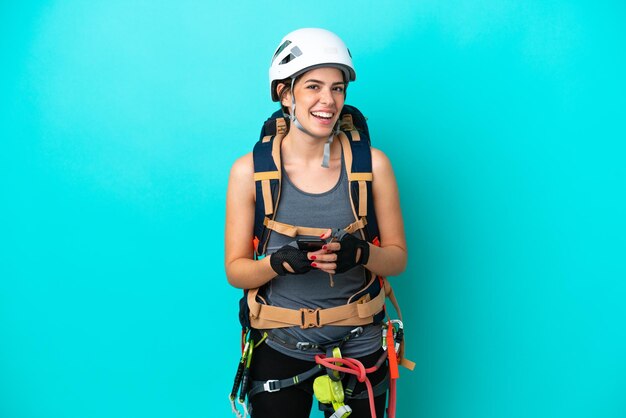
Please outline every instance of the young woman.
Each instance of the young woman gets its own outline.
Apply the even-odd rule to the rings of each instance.
[[[397,186],[390,162],[383,152],[372,148],[372,196],[380,234],[380,247],[366,242],[358,232],[334,240],[330,232],[355,222],[355,217],[350,200],[342,141],[336,140],[336,129],[346,96],[347,85],[356,78],[350,53],[341,39],[328,30],[307,28],[294,31],[283,38],[273,57],[270,69],[270,88],[273,101],[279,101],[289,123],[289,128],[280,145],[282,180],[280,204],[274,219],[279,222],[326,230],[320,237],[328,242],[322,249],[306,252],[293,246],[294,238],[274,232],[270,236],[265,257],[258,260],[253,257],[253,230],[255,215],[255,187],[253,154],[246,154],[233,164],[228,185],[225,239],[225,266],[229,284],[242,289],[260,288],[259,294],[267,304],[296,310],[303,308],[322,309],[345,305],[350,297],[364,287],[373,275],[391,276],[400,274],[406,268],[407,252]],[[358,359],[368,368],[376,362],[382,354],[380,324],[368,324],[353,338],[355,326],[292,327],[270,330],[270,337],[254,349],[251,371],[251,379],[259,381],[288,379],[312,368],[317,350],[302,349],[302,343],[311,343],[325,348],[341,340],[341,355]],[[253,417],[309,417],[312,406],[312,378],[300,384],[274,391],[264,391],[249,398]],[[348,401],[353,417],[370,417],[370,401],[366,398]],[[386,378],[388,368],[384,365],[369,377],[373,386]],[[376,416],[383,417],[386,393],[375,397]],[[359,382],[352,392],[358,393],[366,387]]]

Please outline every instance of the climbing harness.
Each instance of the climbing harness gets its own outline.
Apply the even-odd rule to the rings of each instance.
[[[398,378],[396,346],[401,346],[403,334],[397,331],[403,329],[403,323],[399,320],[390,320],[385,324],[387,349],[372,367],[367,368],[358,360],[351,358],[343,357],[340,349],[344,342],[352,338],[358,338],[360,330],[358,328],[353,330],[332,348],[327,348],[314,344],[303,350],[314,349],[321,353],[315,355],[315,364],[311,369],[290,378],[279,380],[275,379],[256,381],[251,381],[247,395],[249,400],[259,393],[268,392],[274,392],[297,385],[314,377],[313,387],[314,393],[320,404],[320,409],[327,410],[332,409],[334,418],[347,418],[351,410],[349,403],[352,400],[369,399],[372,418],[376,418],[374,399],[389,390],[388,417],[395,418],[396,385],[394,381]],[[381,382],[373,386],[367,375],[378,370],[385,362],[389,361],[389,372]],[[274,335],[277,331],[266,331],[261,341],[266,339],[278,340]],[[231,395],[231,404],[238,418],[246,418],[236,411],[233,400],[236,395],[235,386]],[[356,382],[365,383],[366,389],[359,393],[354,393]],[[352,375],[344,389],[342,379],[344,374]],[[244,353],[255,345],[250,338],[246,343]],[[240,378],[239,368],[234,382],[236,387]],[[280,340],[287,346],[294,341]],[[240,393],[239,402],[242,406],[244,401]],[[391,363],[395,357],[395,370]],[[244,391],[245,380],[240,386]],[[324,369],[327,373],[320,376]],[[245,360],[249,363],[249,355]],[[285,336],[279,334],[281,339]],[[245,413],[247,409],[243,406]],[[244,380],[246,375],[244,370]]]

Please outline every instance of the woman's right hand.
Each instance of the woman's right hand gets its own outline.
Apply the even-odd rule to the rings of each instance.
[[[320,237],[330,241],[320,251],[312,253],[308,256],[313,260],[316,260],[313,266],[330,274],[343,273],[359,265],[367,264],[369,256],[369,243],[341,230],[337,232],[333,238],[337,238],[337,242],[331,239],[332,230],[329,229]]]
[[[288,274],[305,274],[313,268],[306,252],[303,251],[290,245],[285,245],[270,255],[270,264],[272,268],[280,277]]]

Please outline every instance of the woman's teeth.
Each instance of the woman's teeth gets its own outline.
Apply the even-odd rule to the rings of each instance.
[[[321,112],[311,112],[312,115],[321,118],[326,119],[330,119],[332,118],[334,114],[333,113]]]

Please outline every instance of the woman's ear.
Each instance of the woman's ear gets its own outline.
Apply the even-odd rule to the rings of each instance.
[[[277,94],[281,99],[281,105],[287,107],[288,109],[291,105],[291,91],[289,91],[289,90],[285,92],[284,96],[282,95],[283,89],[287,87],[285,83],[279,83],[276,88]]]

